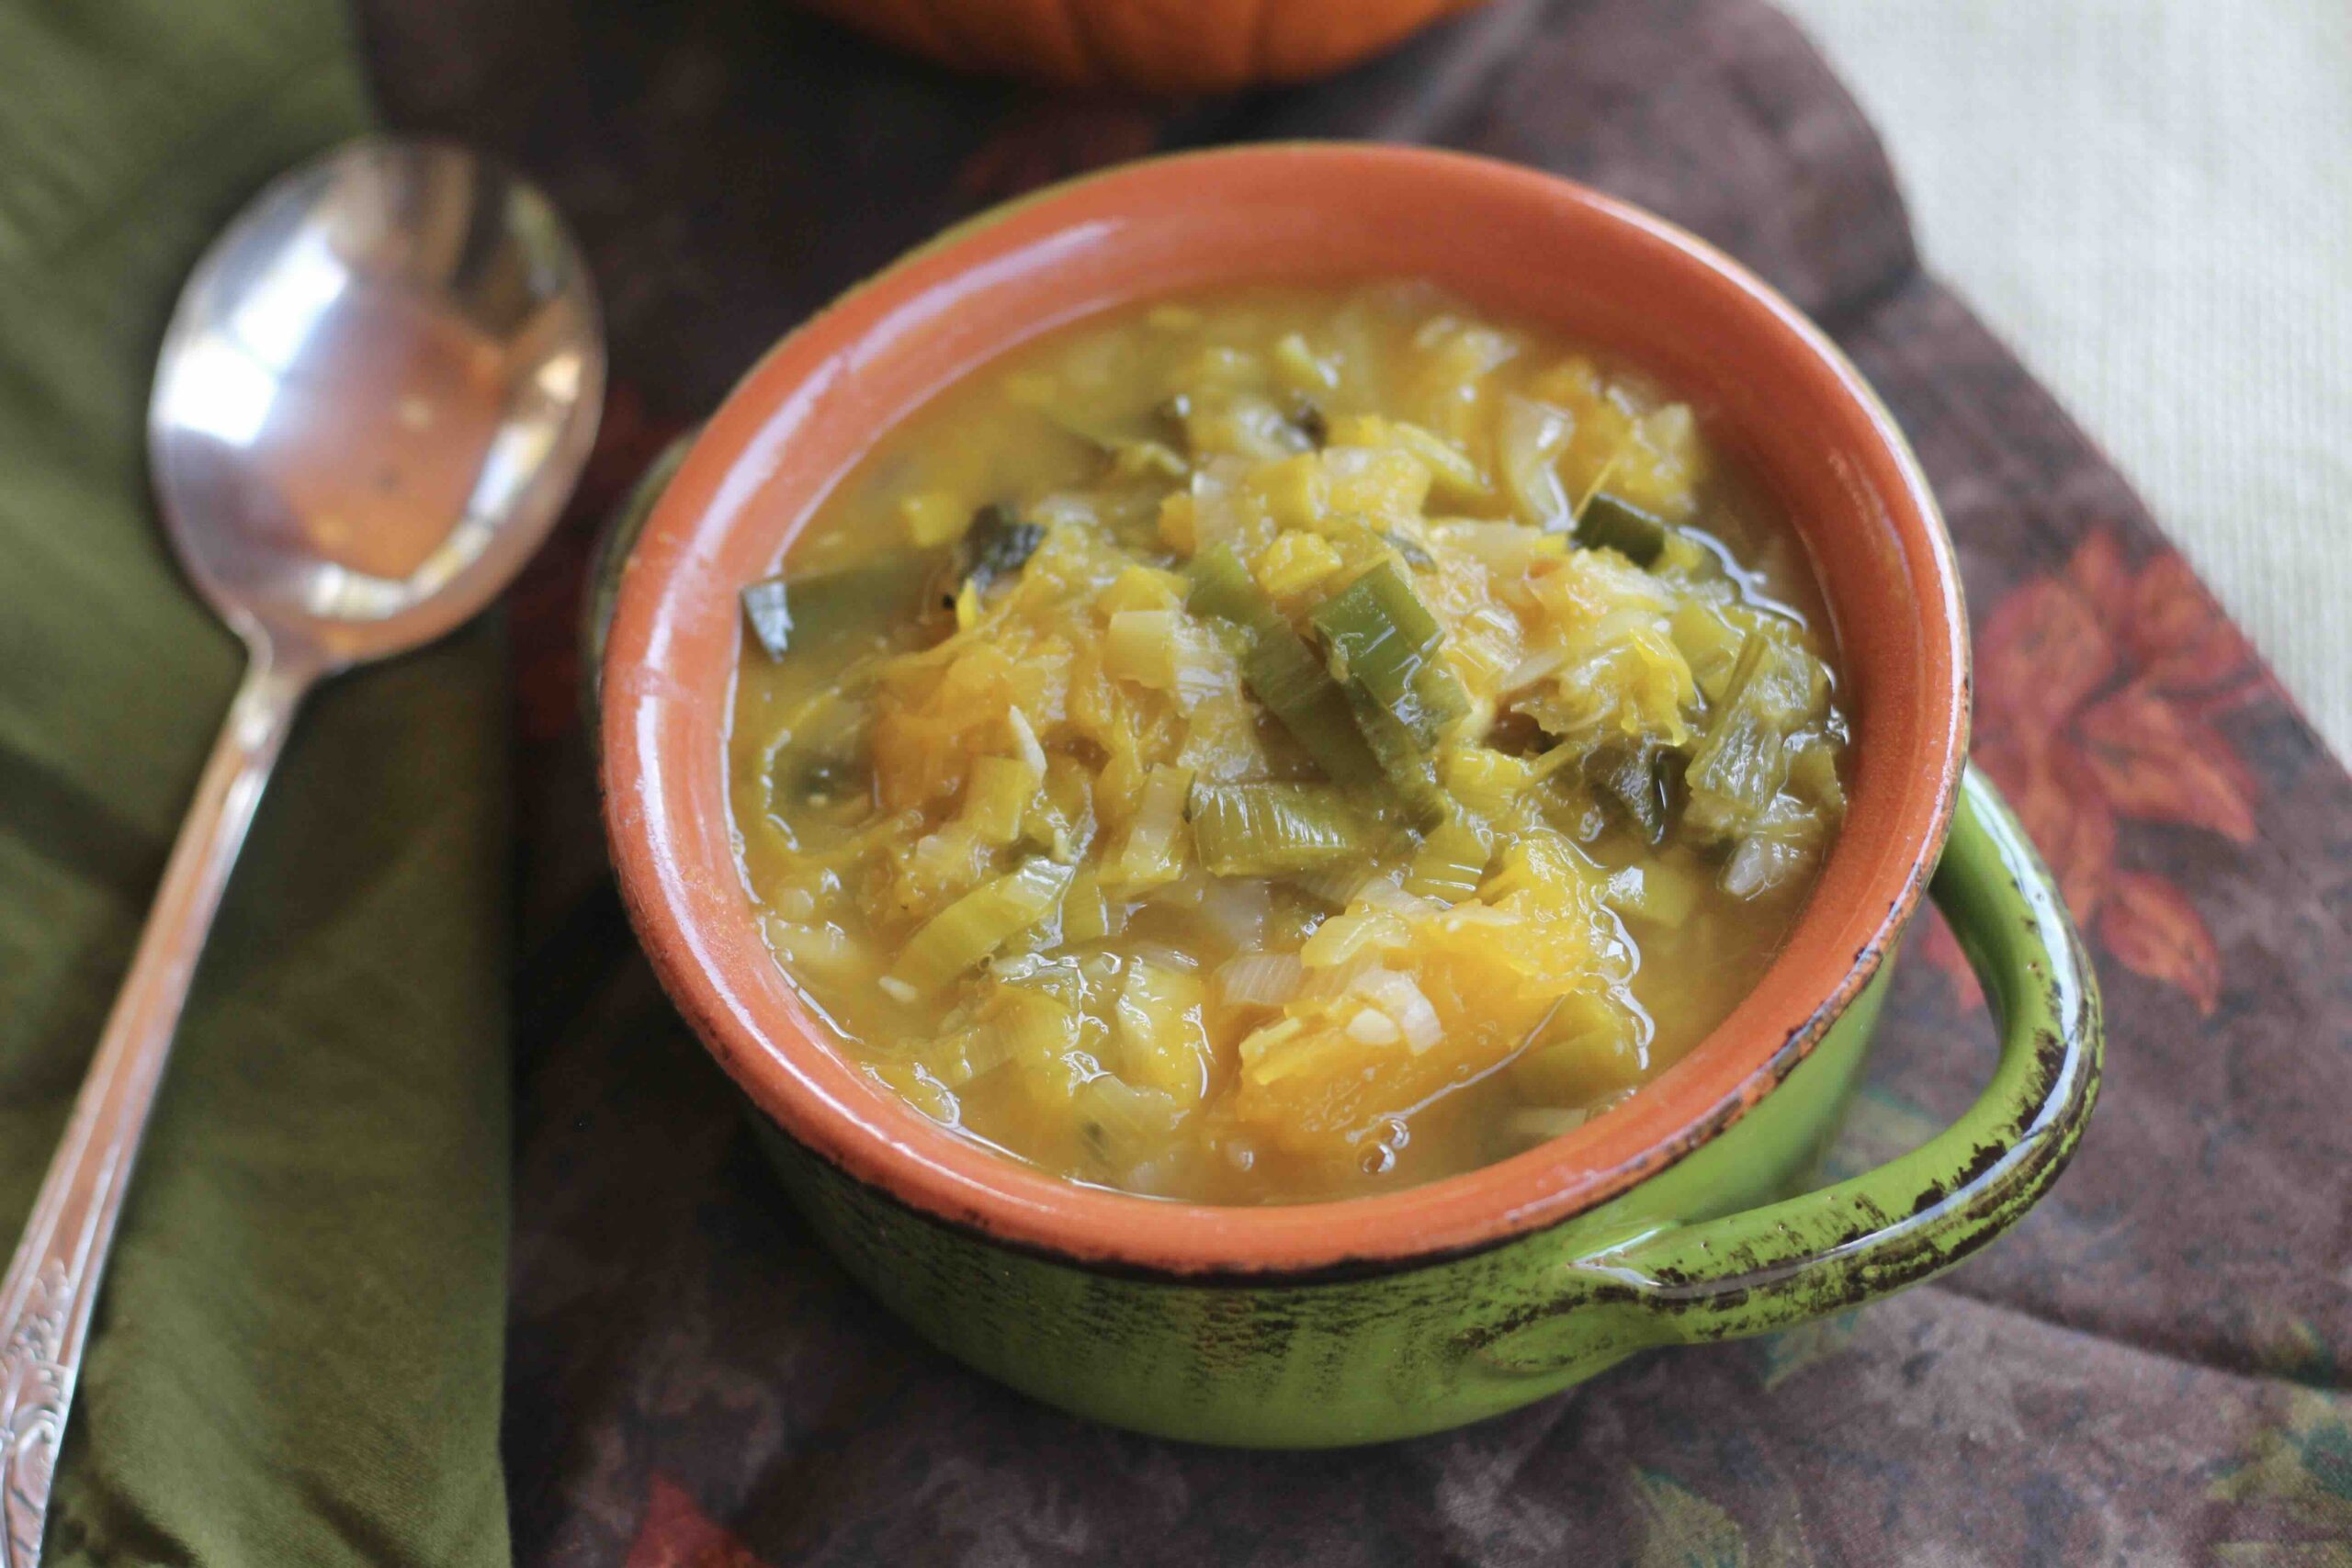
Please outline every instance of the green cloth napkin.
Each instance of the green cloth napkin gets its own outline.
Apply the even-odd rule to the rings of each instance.
[[[508,1197],[506,687],[496,636],[480,627],[415,657],[330,683],[300,719],[214,931],[122,1222],[59,1473],[50,1563],[488,1565],[509,1556],[498,1438]],[[141,436],[153,355],[178,284],[215,230],[274,172],[366,127],[369,109],[344,17],[331,0],[0,0],[0,1211],[10,1244],[46,1166],[241,663],[240,649],[182,583],[155,525]]]

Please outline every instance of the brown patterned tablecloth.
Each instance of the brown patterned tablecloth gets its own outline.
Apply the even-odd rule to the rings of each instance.
[[[1869,126],[1797,29],[1758,0],[1504,0],[1333,84],[1190,106],[1046,96],[912,67],[769,2],[605,8],[566,0],[361,6],[379,95],[393,124],[489,142],[548,181],[585,232],[616,329],[618,391],[583,517],[532,577],[515,611],[526,745],[525,968],[506,1451],[518,1553],[526,1564],[1046,1563],[2352,1563],[2352,787],[2102,456],[1917,258],[1897,188]],[[834,291],[953,219],[1031,184],[1159,147],[1297,134],[1428,141],[1544,165],[1650,206],[1727,247],[1825,322],[1882,390],[1916,442],[1961,546],[1979,645],[1980,758],[2012,793],[2097,944],[2112,1031],[2107,1093],[2074,1169],[2018,1233],[1931,1288],[1779,1338],[1645,1356],[1565,1396],[1457,1434],[1353,1452],[1273,1456],[1194,1450],[1089,1426],[994,1387],[915,1340],[839,1273],[769,1179],[722,1080],[663,1004],[605,876],[575,711],[568,639],[588,520],[665,435],[708,408],[759,350]],[[1945,940],[1928,934],[1903,957],[1873,1082],[1839,1157],[1856,1168],[1913,1143],[1967,1102],[1990,1068],[1990,1025]]]

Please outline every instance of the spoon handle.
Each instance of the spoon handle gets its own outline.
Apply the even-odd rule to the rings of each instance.
[[[36,1568],[54,1469],[98,1287],[133,1162],[198,959],[233,865],[300,698],[317,673],[308,663],[283,661],[258,645],[185,818],[129,971],[0,1290],[0,1568]]]

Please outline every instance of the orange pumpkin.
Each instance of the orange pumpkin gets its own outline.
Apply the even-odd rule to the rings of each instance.
[[[808,6],[876,38],[955,67],[1074,85],[1125,87],[1160,93],[1214,92],[1324,75],[1394,43],[1430,22],[1479,0],[803,0]]]

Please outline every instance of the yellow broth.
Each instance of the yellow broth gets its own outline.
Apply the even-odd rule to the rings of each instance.
[[[1087,321],[1005,356],[888,433],[810,521],[777,579],[750,587],[729,762],[743,872],[779,964],[836,1031],[841,1051],[928,1116],[1055,1173],[1142,1193],[1235,1204],[1365,1194],[1456,1173],[1527,1148],[1609,1108],[1697,1043],[1757,981],[1803,904],[1842,813],[1843,724],[1816,593],[1793,539],[1711,446],[1693,412],[1632,368],[1404,283],[1348,292],[1253,288],[1184,298]]]

